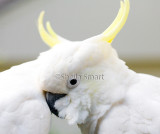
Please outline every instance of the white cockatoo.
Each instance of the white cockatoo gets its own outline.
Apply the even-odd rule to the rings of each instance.
[[[116,51],[111,45],[111,43],[126,22],[129,12],[130,5],[129,4],[129,0],[125,0],[121,2],[121,7],[116,18],[109,28],[106,31],[99,35],[82,41],[69,41],[62,38],[55,34],[51,27],[49,22],[46,23],[46,31],[43,25],[43,20],[44,12],[41,13],[39,19],[39,31],[42,38],[52,49],[46,52],[42,53],[38,59],[40,64],[39,67],[39,83],[41,90],[44,90],[46,94],[46,99],[51,111],[58,116],[67,120],[71,124],[77,123],[83,134],[160,134],[160,79],[151,75],[139,74],[129,69],[125,64],[118,56]]]

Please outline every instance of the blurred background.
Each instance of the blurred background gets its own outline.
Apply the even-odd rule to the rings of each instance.
[[[37,19],[41,11],[44,10],[46,11],[45,20],[50,20],[52,26],[57,33],[62,36],[70,40],[83,40],[92,36],[102,33],[112,22],[116,16],[120,6],[120,0],[0,0],[0,72],[7,69],[14,65],[17,65],[24,62],[36,59],[40,53],[49,49],[42,41],[38,33],[37,26]],[[156,76],[160,76],[160,7],[159,9],[160,1],[158,0],[131,0],[131,9],[129,17],[127,23],[123,29],[114,41],[112,45],[116,49],[118,53],[120,58],[124,60],[129,67],[137,72],[148,73]],[[63,120],[58,119],[54,117],[51,133],[56,134],[81,134],[77,126],[70,126]]]

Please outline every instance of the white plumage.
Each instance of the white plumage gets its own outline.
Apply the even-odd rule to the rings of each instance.
[[[47,24],[47,30],[46,32],[42,24],[44,12],[40,15],[39,22],[39,30],[42,38],[49,46],[53,47],[51,50],[41,55],[39,59],[44,61],[45,57],[49,57],[43,64],[47,65],[41,68],[40,78],[41,88],[47,92],[61,94],[66,94],[66,96],[56,101],[54,106],[58,111],[60,117],[66,119],[70,124],[77,123],[83,134],[160,134],[160,78],[149,75],[139,74],[129,69],[122,60],[120,60],[116,52],[110,44],[126,22],[129,11],[129,0],[125,0],[121,3],[121,7],[115,20],[107,30],[102,34],[80,42],[73,42],[65,40],[65,41],[54,33],[48,21]],[[105,78],[97,80],[85,78],[86,75],[103,75]],[[72,78],[74,75],[83,77],[78,77]],[[67,79],[63,76],[71,76]],[[76,81],[76,84],[70,81]]]
[[[39,66],[38,65],[37,61],[32,61],[12,68],[9,70],[0,73],[0,134],[48,134],[50,127],[50,120],[51,116],[50,111],[45,100],[42,89],[41,91],[38,84],[38,77],[37,72]]]
[[[48,95],[47,102],[51,110],[58,114],[58,116],[67,120],[71,124],[77,123],[83,134],[160,134],[160,78],[149,75],[141,74],[136,73],[128,68],[123,61],[119,59],[117,53],[110,44],[126,22],[129,11],[129,0],[124,0],[121,4],[121,8],[115,20],[109,28],[102,34],[80,42],[74,42],[68,41],[56,35],[52,29],[49,22],[46,23],[47,32],[43,26],[43,18],[44,12],[41,13],[38,23],[39,32],[44,42],[53,48],[50,50],[41,54],[37,60],[18,66],[0,74],[0,133],[5,134],[45,134],[49,132],[50,118],[50,112],[47,106],[43,95],[43,91]],[[85,79],[88,75],[98,76],[100,75],[105,77],[99,79]],[[51,98],[55,95],[64,94],[60,99]],[[76,75],[82,77],[71,77]],[[55,106],[51,106],[52,103]]]
[[[49,61],[45,61],[45,65],[46,65],[51,69],[45,68],[41,69],[42,72],[40,76],[40,80],[45,90],[52,93],[65,93],[68,95],[61,99],[56,101],[55,107],[59,112],[59,116],[66,119],[71,124],[77,123],[81,130],[83,134],[159,134],[160,132],[160,79],[151,75],[141,74],[136,73],[128,68],[123,61],[118,58],[116,51],[112,48],[110,44],[94,41],[100,37],[95,37],[84,41],[72,43],[73,42],[64,43],[55,46],[49,51],[45,53],[40,56],[39,60],[41,60],[45,57],[50,57]],[[68,85],[68,79],[62,79],[63,75],[61,75],[61,79],[56,77],[57,74],[65,74],[72,76],[73,74],[77,74],[82,76],[77,87],[70,89]],[[91,74],[94,75],[104,74],[104,79],[96,80],[92,79],[88,80],[84,77],[83,78],[84,74],[87,75]],[[44,75],[49,73],[48,77]]]
[[[150,134],[159,134],[160,132],[160,127],[159,129],[160,123],[160,79],[149,75],[141,74],[136,74],[134,80],[136,81],[126,89],[126,91],[122,100],[113,104],[111,109],[106,113],[103,116],[101,120],[99,120],[98,134]]]

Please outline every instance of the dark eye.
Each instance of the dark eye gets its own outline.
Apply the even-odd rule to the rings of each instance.
[[[81,81],[75,78],[72,79],[69,79],[67,83],[67,87],[71,89],[77,87],[79,85],[79,81]]]
[[[71,85],[73,85],[77,84],[77,80],[75,79],[71,79],[70,82]]]

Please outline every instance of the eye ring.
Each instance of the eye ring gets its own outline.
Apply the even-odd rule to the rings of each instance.
[[[67,87],[70,89],[76,88],[79,84],[80,82],[80,80],[76,78],[73,78],[69,79],[67,83]]]

